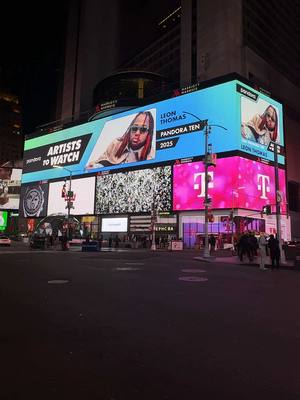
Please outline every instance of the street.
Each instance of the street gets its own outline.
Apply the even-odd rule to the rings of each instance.
[[[283,270],[262,272],[255,267],[195,261],[195,251],[173,252],[130,251],[93,253],[37,251],[19,250],[14,253],[13,248],[1,251],[0,305],[1,309],[0,349],[1,359],[1,377],[0,396],[1,400],[20,399],[99,399],[103,400],[226,399],[251,400],[255,399],[290,400],[300,398],[299,364],[300,360],[300,323],[298,307],[300,300],[300,272]]]

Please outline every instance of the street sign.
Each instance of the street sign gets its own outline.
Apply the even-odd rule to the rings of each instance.
[[[277,190],[276,195],[276,199],[277,203],[281,203],[283,200],[283,196],[281,191],[279,190]]]
[[[204,199],[203,203],[205,207],[207,204],[207,206],[211,205],[212,201],[212,198],[210,197],[206,198],[208,199]]]
[[[285,154],[284,147],[276,143],[271,141],[269,144],[268,149],[269,151],[274,152],[275,152],[275,147],[277,150],[277,154],[284,156]]]

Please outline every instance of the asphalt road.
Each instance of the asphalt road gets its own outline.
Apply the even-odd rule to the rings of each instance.
[[[300,272],[283,270],[262,272],[253,267],[222,264],[207,264],[193,260],[194,252],[179,253],[140,251],[91,253],[69,252],[17,252],[1,250],[0,306],[1,314],[0,336],[1,372],[0,399],[95,399],[99,400],[230,399],[249,400],[257,399],[288,400],[300,398],[299,366],[300,362],[300,322],[299,317],[300,289]]]

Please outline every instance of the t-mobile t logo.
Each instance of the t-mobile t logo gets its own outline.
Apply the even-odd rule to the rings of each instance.
[[[268,197],[266,195],[266,193],[270,192],[270,188],[269,183],[270,185],[270,180],[269,176],[259,174],[257,176],[257,180],[258,184],[257,186],[259,191],[261,191],[261,195],[260,198],[263,199],[268,199]]]
[[[199,197],[205,197],[205,172],[200,172],[202,173],[195,173],[194,176],[194,190],[200,190],[200,193],[196,196]],[[212,188],[214,187],[213,178],[214,173],[215,172],[212,171],[208,172],[208,188]]]

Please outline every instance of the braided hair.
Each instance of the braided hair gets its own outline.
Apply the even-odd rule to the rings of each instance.
[[[149,129],[145,144],[144,145],[141,152],[140,161],[142,161],[146,160],[149,153],[150,153],[153,134],[154,126],[154,121],[151,112],[147,111],[143,112],[139,112],[132,121],[125,133],[122,137],[120,146],[116,153],[116,157],[121,157],[126,150],[129,144],[130,138],[130,134],[131,128],[134,124],[137,118],[141,115],[145,115],[145,120],[148,116],[149,124]]]

